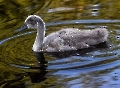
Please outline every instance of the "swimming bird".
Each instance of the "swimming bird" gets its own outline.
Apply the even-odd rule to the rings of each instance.
[[[91,46],[96,45],[103,42],[107,41],[108,34],[109,34],[107,29],[105,28],[98,28],[90,30],[82,30],[74,28],[64,28],[56,32],[54,32],[45,37],[45,28],[46,30],[45,24],[41,17],[36,15],[31,15],[27,17],[24,23],[24,26],[28,28],[35,28],[37,29],[37,33],[35,41],[33,45],[33,51],[38,52],[58,52],[65,51],[76,50],[80,49],[89,48]]]

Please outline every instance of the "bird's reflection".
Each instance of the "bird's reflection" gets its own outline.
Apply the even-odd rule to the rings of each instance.
[[[39,67],[31,67],[31,69],[37,69],[40,71],[38,72],[28,72],[28,74],[30,77],[32,83],[36,83],[44,81],[46,79],[45,75],[47,74],[47,64],[46,66],[47,62],[44,57],[44,54],[39,52],[34,52],[35,56],[37,59],[39,63]]]
[[[28,72],[29,75],[32,83],[38,83],[43,81],[46,80],[45,74],[46,76],[47,72],[48,71],[44,70],[42,71],[34,73],[36,72],[32,73],[33,72]]]
[[[34,54],[37,59],[39,63],[39,67],[32,67],[29,69],[37,69],[40,71],[38,72],[28,72],[29,75],[32,83],[36,83],[41,82],[47,79],[46,76],[47,72],[48,74],[47,69],[47,63],[48,63],[45,58],[44,55],[44,53],[40,52],[34,52]],[[108,48],[108,43],[106,42],[102,42],[104,43],[101,43],[95,46],[91,46],[90,48],[84,49],[79,50],[75,51],[59,52],[50,52],[52,53],[47,52],[46,54],[53,55],[51,56],[63,58],[64,57],[68,57],[72,55],[75,55],[76,53],[80,55],[82,55],[86,53],[91,52],[97,49],[102,48]]]

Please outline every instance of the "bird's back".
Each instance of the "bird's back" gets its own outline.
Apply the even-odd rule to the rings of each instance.
[[[49,34],[45,39],[43,45],[43,51],[62,51],[73,50],[87,48],[91,45],[95,45],[105,41],[107,40],[108,33],[107,29],[103,28],[99,28],[91,30],[81,30],[70,28],[66,28],[68,29],[63,29],[59,31]]]

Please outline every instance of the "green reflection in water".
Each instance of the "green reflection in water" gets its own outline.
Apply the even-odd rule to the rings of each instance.
[[[55,22],[67,20],[84,19],[117,19],[117,21],[120,17],[120,1],[118,0],[114,1],[110,0],[62,0],[32,0],[34,1],[26,0],[10,0],[12,1],[5,0],[1,0],[0,3],[0,40],[2,40],[18,34],[13,31],[19,28],[23,24],[26,17],[31,14],[36,14],[41,16],[45,22]],[[65,87],[67,82],[73,81],[78,79],[79,84],[84,84],[83,87],[93,86],[94,87],[100,86],[105,83],[99,80],[100,75],[104,75],[103,73],[107,74],[106,70],[102,71],[97,71],[91,72],[91,74],[88,73],[69,78],[66,77],[68,76],[63,76],[59,75],[59,77],[57,76],[51,76],[47,77],[47,79],[40,84],[37,84],[31,83],[29,76],[26,72],[38,72],[38,70],[33,70],[18,68],[11,65],[11,64],[15,64],[27,66],[37,66],[37,61],[31,49],[32,45],[33,45],[34,39],[36,34],[34,33],[15,38],[8,41],[0,45],[1,54],[0,55],[0,80],[1,88],[14,88],[31,88],[29,87],[38,88],[50,87],[53,88],[53,87],[58,88]],[[113,24],[96,24],[98,25],[89,24],[89,25],[98,26],[103,25],[108,26],[111,32],[109,33],[111,34],[109,38],[112,44],[118,45],[119,41],[115,39],[116,35],[120,35],[119,28],[119,23],[117,27]],[[77,28],[85,28],[83,27],[88,25],[80,25],[75,24],[69,25],[64,25],[64,24],[60,26],[48,27],[47,28],[46,35],[52,32],[60,30],[62,28],[72,27]],[[49,61],[55,60],[55,58],[45,54],[45,58]],[[100,54],[101,55],[96,55],[97,58],[105,57],[104,55]],[[112,49],[114,50],[118,50],[119,48],[120,47],[116,47]],[[55,73],[55,71],[51,71],[53,72],[47,72],[50,74]],[[100,81],[95,82],[96,78]],[[72,85],[67,85],[68,88]],[[117,60],[119,60],[119,56],[118,55]],[[79,79],[80,77],[82,80],[81,82]],[[99,82],[99,85],[95,84]],[[20,32],[22,33],[17,33],[20,34],[25,32]],[[116,32],[116,28],[117,30],[119,32]],[[91,83],[91,85],[87,84]],[[111,55],[115,54],[113,53],[114,54],[109,54]],[[107,63],[109,62],[104,62]],[[118,69],[120,68],[115,68]]]

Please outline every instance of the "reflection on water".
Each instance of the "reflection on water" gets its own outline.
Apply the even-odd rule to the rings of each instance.
[[[105,87],[114,88],[119,88],[120,84],[120,59],[119,61],[120,55],[120,24],[119,26],[120,21],[119,19],[120,17],[119,12],[120,7],[119,5],[120,1],[106,0],[66,0],[41,0],[43,1],[34,0],[30,2],[29,0],[25,1],[23,0],[19,1],[18,0],[14,1],[1,1],[0,8],[1,6],[0,12],[1,10],[0,17],[0,48],[1,52],[0,57],[0,88],[58,88],[90,88],[88,87],[95,88],[107,88]],[[103,43],[90,48],[81,50],[65,52],[55,53],[41,53],[33,52],[31,48],[33,44],[36,34],[36,30],[28,30],[22,31],[18,33],[14,32],[20,28],[24,21],[26,17],[31,14],[40,15],[46,23],[47,30],[46,31],[46,35],[52,32],[60,30],[62,28],[68,28],[72,27],[82,29],[80,30],[88,29],[92,29],[98,27],[104,27],[108,28],[109,34],[108,42]],[[10,3],[7,6],[6,3]]]
[[[39,67],[37,69],[41,71],[39,72],[33,72],[35,73],[31,72],[28,72],[29,75],[32,83],[36,83],[44,81],[46,79],[45,75],[46,75],[48,71],[47,70],[47,65],[45,65],[49,62],[46,61],[43,53],[34,52],[34,53],[36,57],[39,62]],[[30,69],[36,69],[36,67],[30,67]]]

